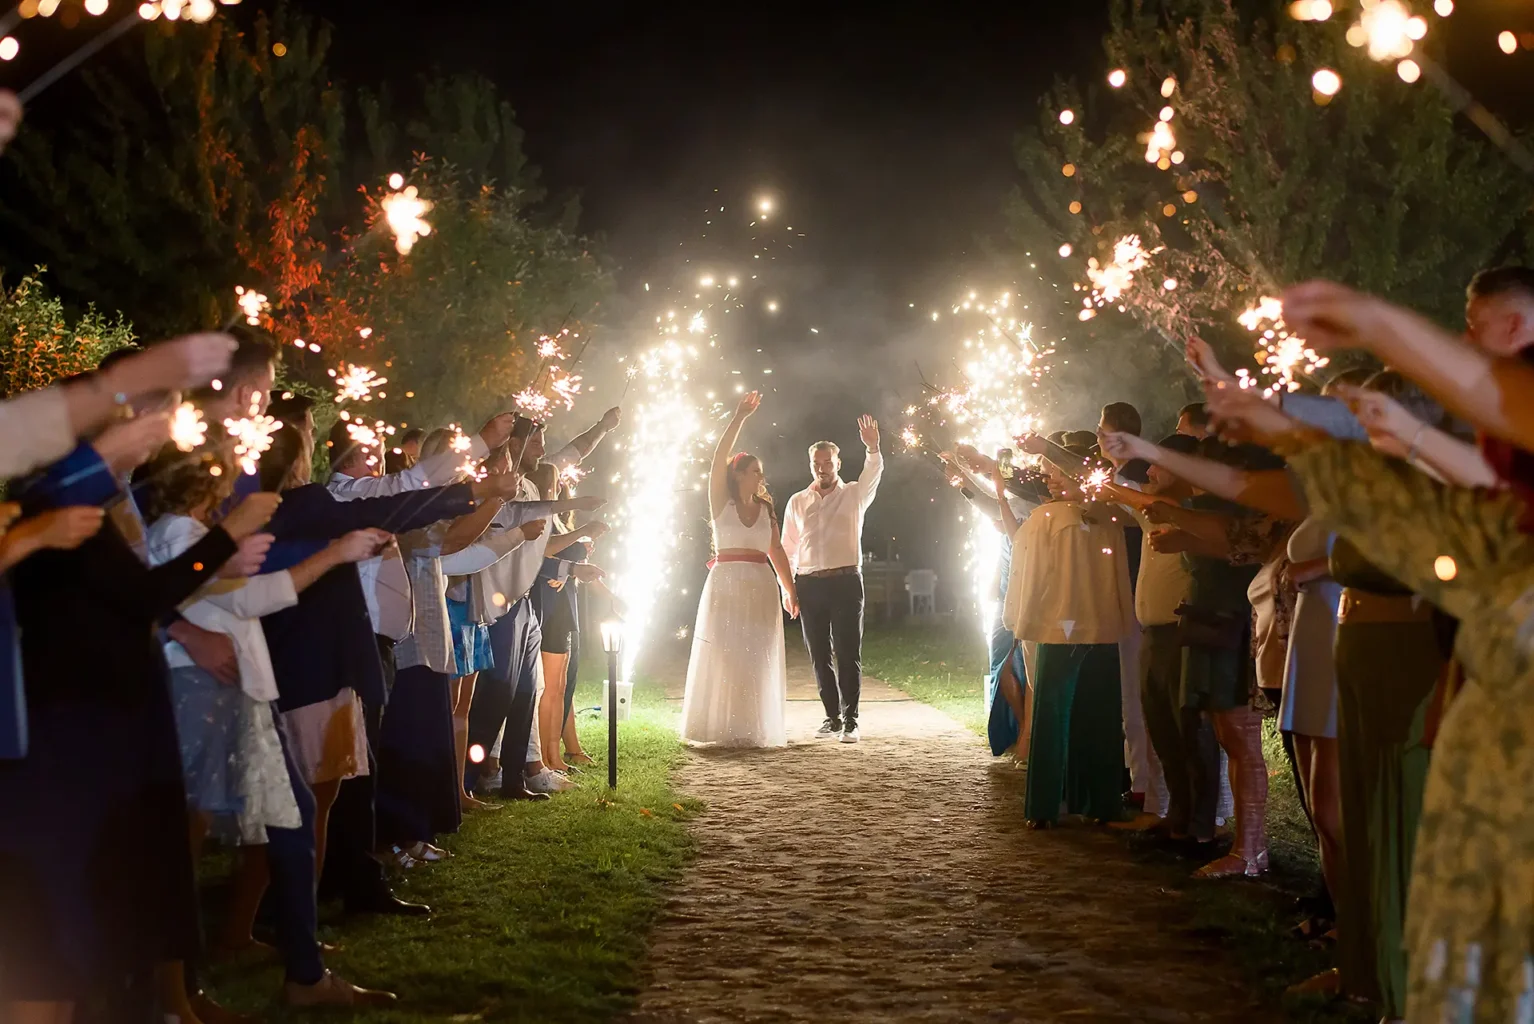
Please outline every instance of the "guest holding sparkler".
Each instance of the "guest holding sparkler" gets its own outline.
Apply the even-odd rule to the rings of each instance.
[[[1087,499],[1076,482],[1052,462],[1045,462],[1045,473],[1053,500],[1041,506],[1020,525],[1006,504],[999,506],[1006,528],[1013,536],[1014,551],[1004,621],[1019,640],[1039,644],[1030,676],[1034,694],[1024,817],[1034,826],[1053,825],[1063,811],[1109,822],[1122,817],[1123,742],[1118,643],[1134,626],[1122,532],[1109,507]],[[1088,448],[1066,448],[1066,456],[1079,462],[1089,458]],[[992,480],[999,492],[1006,486],[998,468]]]

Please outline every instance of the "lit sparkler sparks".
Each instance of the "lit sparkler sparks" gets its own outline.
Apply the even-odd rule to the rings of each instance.
[[[389,229],[394,236],[397,251],[402,255],[408,254],[418,239],[429,234],[432,229],[423,216],[432,209],[432,203],[419,197],[417,186],[410,185],[401,190],[386,195],[379,201]]]
[[[171,419],[171,440],[181,452],[190,452],[205,443],[208,426],[204,421],[202,412],[191,402],[182,402],[175,410]]]
[[[536,352],[542,360],[561,359],[566,355],[560,348],[557,340],[547,335],[540,337]]]
[[[1296,374],[1311,374],[1329,364],[1329,358],[1318,354],[1299,337],[1288,330],[1284,322],[1282,301],[1274,297],[1264,295],[1258,302],[1237,317],[1239,323],[1249,331],[1259,335],[1259,342],[1264,347],[1258,356],[1263,363],[1261,372],[1275,378],[1264,390],[1271,394],[1297,391],[1300,386]],[[1242,388],[1256,387],[1259,382],[1243,369],[1236,371]]]
[[[224,419],[224,427],[235,443],[233,452],[244,474],[252,476],[256,473],[261,455],[271,448],[273,434],[282,427],[282,422],[268,415],[253,412],[249,417]]]
[[[550,397],[530,387],[519,392],[514,397],[514,404],[519,411],[533,418],[542,418],[547,414],[551,404]]]
[[[377,375],[371,368],[347,363],[344,371],[339,373],[333,369],[328,371],[329,375],[335,379],[337,385],[336,400],[340,404],[350,401],[372,401],[372,390],[386,383],[388,379]]]
[[[1092,470],[1081,484],[1081,488],[1084,494],[1088,499],[1095,500],[1101,495],[1102,488],[1111,481],[1111,473],[1106,467],[1100,467]]]
[[[568,411],[573,408],[575,397],[580,394],[583,378],[579,375],[575,375],[556,368],[551,375],[549,387],[553,394],[552,401],[562,401]]]
[[[560,470],[559,479],[573,489],[583,478],[588,471],[578,464],[570,464]]]
[[[238,305],[248,325],[253,326],[260,326],[262,315],[270,309],[270,304],[267,296],[252,289],[248,290],[241,286],[236,286],[235,291]]]
[[[1120,238],[1114,245],[1112,260],[1104,266],[1095,257],[1089,258],[1087,273],[1092,286],[1091,294],[1083,300],[1084,313],[1091,314],[1095,309],[1117,301],[1131,286],[1135,274],[1148,265],[1150,257],[1162,251],[1162,247],[1145,251],[1138,235],[1131,234]],[[1080,319],[1090,319],[1086,314]]]

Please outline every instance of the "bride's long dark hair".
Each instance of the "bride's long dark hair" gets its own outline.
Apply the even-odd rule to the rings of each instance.
[[[766,485],[764,468],[759,458],[747,452],[738,452],[728,461],[726,482],[728,495],[739,505],[743,505],[749,501],[760,503],[773,522],[777,521],[775,505]],[[763,474],[756,493],[747,497],[742,492],[741,473],[752,464]]]

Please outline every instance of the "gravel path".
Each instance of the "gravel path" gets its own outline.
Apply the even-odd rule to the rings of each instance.
[[[1022,826],[1020,772],[994,763],[976,738],[943,714],[874,682],[865,693],[861,745],[814,742],[821,715],[801,659],[791,666],[790,747],[775,751],[693,753],[682,772],[683,787],[709,804],[694,826],[700,854],[652,936],[651,982],[633,1019],[646,1024],[767,1021],[1261,1021],[1278,1019],[1277,1013],[1253,1007],[1233,963],[1187,928],[1180,898],[1162,885],[1163,873],[1135,864],[1116,837],[1083,828],[1033,832]]]

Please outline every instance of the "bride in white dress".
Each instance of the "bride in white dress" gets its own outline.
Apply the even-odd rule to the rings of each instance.
[[[779,523],[767,489],[760,459],[746,452],[732,454],[744,422],[760,405],[760,395],[753,391],[742,398],[713,455],[709,497],[715,557],[702,593],[689,662],[681,724],[681,736],[691,744],[725,747],[780,747],[786,745],[786,673],[783,621],[780,608],[797,618],[798,601],[788,560],[781,545]]]

